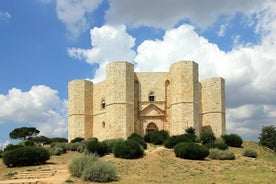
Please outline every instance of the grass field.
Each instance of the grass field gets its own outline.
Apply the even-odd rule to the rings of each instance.
[[[225,183],[275,183],[276,179],[276,155],[270,150],[260,146],[256,143],[252,142],[243,142],[243,148],[230,148],[236,155],[236,160],[225,160],[223,161],[206,159],[203,161],[196,161],[177,158],[175,156],[173,150],[167,149],[161,146],[157,146],[149,145],[149,147],[146,151],[146,155],[142,158],[133,160],[129,160],[114,158],[113,155],[108,155],[102,158],[111,162],[116,166],[118,172],[119,180],[111,183],[118,184],[163,183],[177,184],[178,183]],[[0,162],[0,183],[12,183],[16,184],[23,183],[40,183],[46,184],[51,183],[55,184],[64,183],[86,183],[81,180],[70,176],[67,166],[73,156],[80,154],[72,151],[60,156],[52,156],[47,165],[38,166],[15,168],[6,168],[2,162]],[[257,151],[259,155],[257,159],[250,158],[242,156],[242,153],[245,148],[253,148]]]

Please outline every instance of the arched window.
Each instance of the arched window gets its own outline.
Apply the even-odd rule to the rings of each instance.
[[[156,101],[155,100],[154,92],[150,91],[152,92],[150,92],[148,97],[150,102]]]
[[[103,120],[102,124],[102,128],[105,128],[105,122]]]

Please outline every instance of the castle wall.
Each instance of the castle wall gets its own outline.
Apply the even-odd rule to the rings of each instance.
[[[225,133],[225,89],[224,79],[220,78],[214,78],[208,79],[198,82],[198,64],[192,61],[181,61],[171,65],[169,73],[162,72],[158,73],[149,72],[147,73],[141,72],[135,74],[133,64],[126,62],[114,62],[107,65],[107,78],[105,81],[95,84],[89,81],[83,80],[74,80],[68,83],[68,139],[69,141],[76,137],[82,137],[86,139],[92,137],[96,137],[100,140],[116,138],[127,138],[131,133],[135,132],[144,135],[148,126],[151,127],[147,130],[151,130],[153,124],[157,126],[159,130],[168,130],[171,135],[183,134],[188,127],[194,127],[198,136],[202,130],[211,130],[217,137]],[[149,95],[153,91],[154,101],[149,101]]]
[[[69,141],[76,137],[80,137],[87,138],[91,137],[93,133],[93,120],[92,116],[93,112],[93,83],[89,81],[83,80],[74,80],[69,83],[68,87],[69,91],[68,92],[68,139]]]
[[[203,131],[209,131],[214,132],[215,136],[219,136],[225,134],[226,130],[225,121],[225,84],[224,79],[217,77],[218,78],[214,78],[206,79],[201,81],[201,101],[202,121]]]
[[[107,110],[106,119],[106,124],[113,130],[109,134],[109,138],[127,138],[130,134],[134,132],[134,69],[133,65],[127,62],[114,62],[107,65],[107,69],[106,92],[106,112]]]
[[[170,87],[171,103],[167,105],[170,110],[170,133],[173,135],[183,134],[186,128],[190,127],[194,127],[196,129],[196,133],[199,134],[201,130],[200,121],[199,95],[198,86],[199,88],[198,77],[198,66],[196,62],[190,61],[186,61],[182,62],[179,62],[171,65],[170,70]]]
[[[110,130],[109,126],[106,123],[106,108],[103,108],[102,105],[103,101],[107,106],[106,101],[106,81],[105,81],[95,84],[94,83],[93,93],[94,91],[93,100],[93,137],[97,137],[99,140],[103,140],[104,139],[109,135]]]
[[[163,72],[137,72],[136,75],[139,82],[140,89],[139,90],[139,102],[138,111],[142,111],[146,108],[151,104],[153,104],[159,108],[164,111],[166,110],[166,90],[165,83],[167,79],[167,73]],[[166,118],[158,116],[159,117],[152,117],[150,115],[146,116],[140,117],[140,122],[142,125],[143,130],[141,135],[144,135],[146,132],[146,128],[148,124],[152,122],[156,124],[160,130],[166,129],[165,125],[167,121]],[[149,96],[151,92],[154,97],[154,101],[149,101]]]

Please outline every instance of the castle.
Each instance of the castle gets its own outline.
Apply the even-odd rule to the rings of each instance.
[[[226,130],[225,117],[225,83],[223,78],[218,77],[203,80],[199,82],[198,75],[198,64],[192,61],[181,61],[171,65],[168,72],[134,72],[134,65],[128,62],[113,62],[108,64],[106,68],[106,80],[95,84],[90,81],[84,80],[74,80],[69,82],[68,87],[68,139],[69,141],[77,137],[89,138],[96,137],[100,140],[116,138],[126,138],[134,132],[143,135],[150,131],[157,130],[167,130],[171,136],[185,133],[185,129],[189,127],[194,127],[198,136],[203,131],[211,131],[217,136],[224,134]]]

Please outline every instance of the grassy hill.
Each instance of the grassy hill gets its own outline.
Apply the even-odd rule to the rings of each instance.
[[[186,183],[257,183],[274,183],[276,180],[276,156],[274,152],[253,142],[245,142],[243,144],[243,148],[230,148],[236,155],[236,160],[211,160],[207,158],[203,161],[186,160],[175,157],[173,150],[167,149],[162,146],[149,145],[146,154],[143,158],[133,160],[129,160],[114,158],[113,155],[108,155],[102,158],[102,159],[110,161],[116,166],[120,180],[112,183],[116,184],[122,183],[120,184],[161,183],[179,184]],[[72,157],[80,153],[74,152],[69,152],[61,156],[52,156],[47,165],[17,168],[6,168],[1,159],[0,164],[0,183],[42,183],[46,184],[51,183],[55,184],[62,183],[84,183],[79,179],[71,177],[67,169],[67,165]],[[242,156],[242,151],[247,148],[253,148],[257,151],[259,155],[257,159],[250,158]]]

